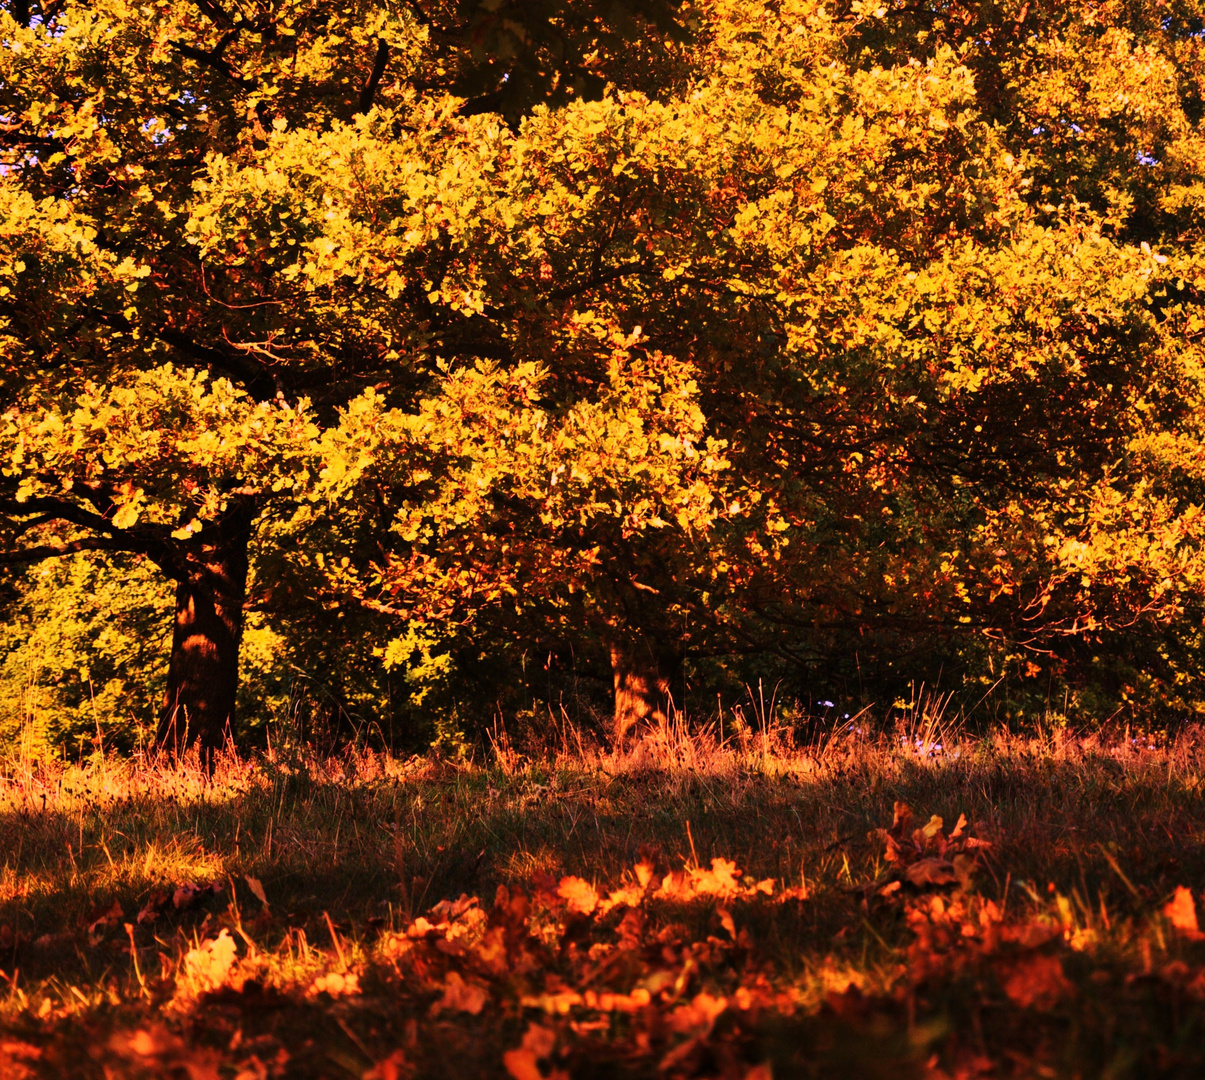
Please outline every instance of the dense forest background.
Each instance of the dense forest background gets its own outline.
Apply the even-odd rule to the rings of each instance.
[[[397,749],[463,746],[500,721],[516,734],[566,720],[620,733],[673,707],[703,717],[770,689],[801,725],[914,701],[922,683],[977,721],[1162,724],[1202,714],[1205,253],[1205,5],[1192,2],[815,3],[810,0],[280,2],[11,0],[0,26],[0,744],[42,750],[269,737],[380,739]]]

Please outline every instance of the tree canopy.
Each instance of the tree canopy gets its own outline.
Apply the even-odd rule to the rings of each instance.
[[[356,640],[360,665],[461,671],[530,648],[578,652],[611,678],[617,731],[664,709],[686,658],[773,658],[816,685],[862,666],[905,673],[915,656],[956,663],[969,684],[1041,673],[1074,690],[1196,711],[1203,570],[1202,205],[1205,23],[1199,3],[954,4],[723,0],[656,4],[455,2],[13,3],[0,21],[0,558],[15,567],[68,558],[148,563],[175,585],[174,624],[158,738],[217,746],[232,725],[245,612],[253,610],[305,652]]]

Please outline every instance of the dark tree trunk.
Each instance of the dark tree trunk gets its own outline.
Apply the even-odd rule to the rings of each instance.
[[[216,523],[207,524],[195,538],[180,545],[172,568],[177,581],[174,628],[167,686],[160,719],[157,742],[161,749],[176,754],[197,743],[207,767],[212,766],[214,753],[235,736],[235,705],[238,686],[238,663],[248,571],[248,553],[253,513],[251,505],[235,505]]]
[[[672,700],[672,686],[682,665],[682,656],[676,651],[654,643],[652,638],[634,630],[613,640],[610,647],[614,693],[613,738],[618,745],[636,724],[647,720],[660,728],[667,723]]]

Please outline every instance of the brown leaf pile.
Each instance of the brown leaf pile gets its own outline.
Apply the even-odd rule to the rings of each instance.
[[[574,1060],[611,1061],[618,1067],[652,1058],[662,1073],[675,1076],[708,1075],[745,1078],[760,1064],[752,1050],[754,1030],[763,1014],[791,1015],[797,1006],[793,996],[777,991],[757,964],[739,922],[756,908],[802,899],[802,890],[781,890],[772,879],[746,883],[734,863],[716,858],[708,868],[692,866],[659,875],[651,862],[640,862],[620,888],[603,893],[581,878],[537,879],[529,891],[500,888],[489,910],[470,896],[442,903],[401,932],[382,935],[376,953],[390,961],[401,986],[428,988],[428,1016],[497,1014],[524,1018],[524,1034],[503,1056],[504,1068],[518,1080],[571,1075]]]

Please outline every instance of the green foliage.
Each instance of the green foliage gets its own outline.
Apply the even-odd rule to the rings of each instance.
[[[107,745],[132,748],[148,739],[163,683],[171,631],[162,614],[171,602],[171,588],[139,558],[80,555],[44,563],[15,579],[5,622],[0,629],[0,743],[37,754],[59,751],[73,756],[86,746],[90,752],[99,733]]]

